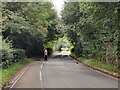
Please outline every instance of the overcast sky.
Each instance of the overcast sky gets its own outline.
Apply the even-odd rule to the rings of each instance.
[[[59,17],[60,15],[60,13],[62,9],[64,4],[64,0],[50,0],[52,1],[54,5],[56,10],[57,10]]]

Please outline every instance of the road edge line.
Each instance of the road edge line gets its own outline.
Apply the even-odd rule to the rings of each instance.
[[[19,74],[17,79],[16,77],[16,79],[10,87],[10,89],[8,90],[11,90],[17,82],[23,75],[27,70],[28,69],[30,65],[28,66],[22,71],[20,75]]]

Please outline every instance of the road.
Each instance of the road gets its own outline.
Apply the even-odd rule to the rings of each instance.
[[[76,64],[75,61],[74,61],[67,57],[62,57],[59,55],[54,55],[54,56],[48,59],[48,61],[43,64],[43,61],[36,61],[32,62],[31,66],[28,69],[24,74],[15,84],[13,88],[118,88],[118,81],[114,79],[104,75],[104,74],[99,73],[81,64]]]

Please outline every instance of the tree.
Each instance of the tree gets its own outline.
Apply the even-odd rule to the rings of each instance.
[[[118,9],[118,3],[106,2],[79,2],[69,2],[69,0],[65,3],[64,8],[62,12],[62,18],[65,24],[69,27],[68,30],[68,35],[70,38],[71,42],[76,42],[76,44],[73,44],[75,49],[76,47],[81,48],[83,47],[82,53],[86,55],[87,53],[87,55],[91,54],[91,58],[95,58],[96,60],[100,60],[103,62],[115,64],[117,64],[116,59],[117,61],[117,52],[118,34]],[[81,45],[79,47],[77,43],[81,43]],[[73,34],[76,33],[76,35]],[[73,37],[74,36],[76,37]]]
[[[41,55],[43,54],[44,47],[44,44],[52,40],[58,36],[55,36],[57,32],[55,28],[56,28],[58,18],[56,12],[53,8],[53,6],[51,2],[37,2],[33,3],[27,2],[21,3],[23,2],[4,2],[2,6],[2,25],[2,33],[1,37],[5,40],[5,45],[7,45],[10,41],[11,45],[12,46],[7,46],[9,47],[8,51],[11,50],[13,50],[13,52],[4,53],[6,57],[7,56],[12,54],[13,55],[12,59],[10,58],[6,58],[2,61],[5,62],[7,61],[5,60],[11,61],[9,62],[16,60],[16,58],[21,58],[21,60],[23,55],[25,52],[26,56],[31,57]],[[3,47],[2,49],[5,50],[7,49]],[[51,33],[51,31],[53,32],[55,33]],[[3,51],[1,50],[0,50],[1,52]],[[6,41],[7,39],[7,43]]]
[[[57,16],[56,11],[52,8],[53,6],[51,2],[28,3],[10,2],[6,2],[8,3],[4,3],[3,12],[3,19],[4,17],[3,26],[3,32],[2,32],[4,37],[3,37],[4,39],[7,38],[12,41],[13,47],[16,48],[24,49],[25,50],[27,55],[29,56],[40,55],[40,53],[42,54],[44,46],[43,45],[45,42],[45,40],[50,38],[50,36],[47,36],[49,32],[49,25],[51,29],[52,30],[54,31],[55,26],[57,18]],[[54,32],[53,34],[55,34]],[[54,36],[53,38],[55,38]]]

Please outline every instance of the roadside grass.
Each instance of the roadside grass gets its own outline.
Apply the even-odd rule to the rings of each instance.
[[[12,76],[20,69],[25,65],[32,61],[31,59],[26,59],[28,58],[25,59],[20,61],[10,66],[9,68],[5,69],[2,70],[2,79],[0,83],[3,85],[8,81],[11,77]]]
[[[84,63],[93,67],[102,69],[109,72],[113,74],[117,74],[118,73],[118,69],[117,65],[114,65],[106,63],[101,62],[96,60],[84,58],[85,57],[80,57],[76,59]]]

